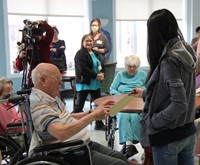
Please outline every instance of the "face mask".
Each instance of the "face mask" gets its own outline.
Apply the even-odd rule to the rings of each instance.
[[[99,29],[99,27],[97,26],[92,26],[91,29],[95,34]]]

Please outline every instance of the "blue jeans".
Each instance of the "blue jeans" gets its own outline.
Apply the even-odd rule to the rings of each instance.
[[[192,135],[188,137],[179,141],[173,142],[166,145],[165,146],[153,147],[152,148],[154,163],[156,165],[194,165],[194,151],[195,139],[195,135]]]

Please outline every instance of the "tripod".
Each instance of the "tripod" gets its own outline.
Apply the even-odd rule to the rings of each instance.
[[[30,89],[33,85],[32,86],[31,74],[32,70],[36,67],[36,64],[39,64],[41,61],[39,55],[39,47],[38,47],[36,42],[37,40],[36,38],[32,38],[28,36],[24,39],[26,47],[25,46],[26,55],[23,59],[22,63],[23,67],[23,74],[21,86],[22,89]]]

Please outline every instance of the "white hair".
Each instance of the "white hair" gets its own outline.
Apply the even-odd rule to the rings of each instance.
[[[128,55],[130,56],[126,56],[124,60],[124,63],[125,67],[129,65],[132,66],[134,66],[139,67],[141,62],[138,56],[134,55]]]

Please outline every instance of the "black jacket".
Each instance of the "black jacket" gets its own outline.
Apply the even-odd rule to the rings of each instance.
[[[91,55],[88,52],[85,48],[81,48],[76,54],[74,59],[75,63],[75,69],[76,79],[76,83],[86,84],[90,84],[90,80],[92,79],[96,79],[97,75],[93,70],[93,63]],[[94,51],[95,54],[98,59],[100,60],[102,68],[101,72],[104,73],[105,70],[104,65],[102,61],[99,57],[99,53]]]

